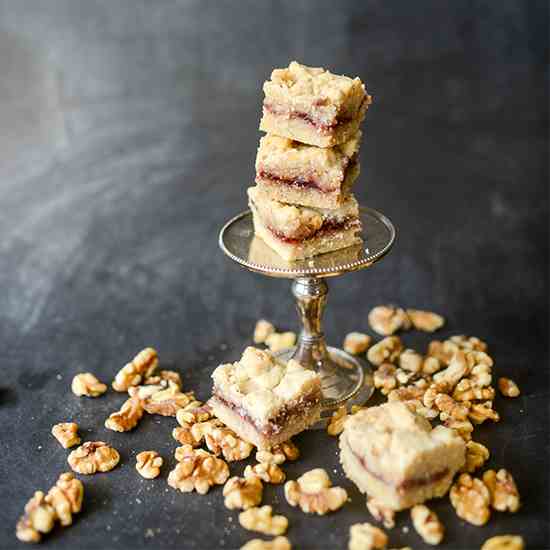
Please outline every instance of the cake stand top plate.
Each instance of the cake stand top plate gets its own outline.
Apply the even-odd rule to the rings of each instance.
[[[220,231],[219,244],[224,253],[233,260],[252,271],[279,278],[324,277],[334,276],[368,267],[388,253],[394,243],[396,235],[395,228],[389,219],[375,210],[367,207],[360,207],[360,215],[363,227],[362,233],[363,243],[330,253],[303,260],[288,263],[259,238],[254,235],[251,210],[239,214],[227,222]]]

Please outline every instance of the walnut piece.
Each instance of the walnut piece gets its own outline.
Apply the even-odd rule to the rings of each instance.
[[[405,386],[392,390],[388,395],[388,401],[401,401],[422,400],[425,390],[414,385],[408,385],[410,386]]]
[[[471,440],[466,443],[466,461],[462,470],[468,473],[472,473],[483,466],[484,463],[489,459],[490,453],[486,446]]]
[[[388,336],[368,349],[367,356],[368,360],[375,366],[380,366],[383,362],[395,363],[403,349],[403,345],[400,338],[397,336]]]
[[[56,517],[56,513],[53,507],[46,502],[44,493],[41,491],[36,491],[33,496],[27,503],[24,508],[25,512],[16,524],[16,537],[23,542],[40,542],[42,534],[46,534],[52,530],[54,526]]]
[[[451,396],[444,394],[440,394],[436,396],[434,403],[436,407],[440,412],[440,418],[442,422],[450,418],[457,420],[466,420],[468,417],[470,406],[470,402],[464,402],[460,403],[454,400]]]
[[[487,420],[492,420],[493,422],[497,422],[501,419],[498,413],[492,409],[492,401],[488,401],[484,403],[476,403],[472,404],[468,414],[468,416],[474,424],[481,424]]]
[[[73,446],[77,445],[81,442],[81,438],[78,435],[78,424],[71,422],[65,423],[60,423],[53,426],[51,431],[52,435],[56,438],[63,448],[69,448]]]
[[[479,387],[470,379],[464,378],[458,382],[451,396],[457,401],[489,400],[494,399],[495,393],[494,388],[490,387]]]
[[[104,425],[108,429],[119,432],[124,432],[129,431],[136,427],[143,416],[144,412],[142,402],[137,395],[134,395],[124,402],[119,411],[112,413],[106,420]]]
[[[382,363],[374,372],[373,380],[375,388],[379,389],[383,395],[388,395],[391,391],[397,387],[398,381],[396,375],[396,367],[389,363]]]
[[[446,320],[441,316],[435,313],[423,310],[407,309],[406,312],[414,328],[418,330],[431,333],[437,330],[443,326]]]
[[[176,419],[180,426],[188,427],[191,424],[202,422],[209,420],[213,417],[212,410],[208,404],[204,404],[199,401],[193,401],[183,408],[178,410],[176,414]]]
[[[70,453],[67,460],[72,470],[78,473],[89,475],[99,472],[107,472],[113,469],[119,463],[120,457],[118,451],[106,443],[101,441],[87,442]]]
[[[158,375],[150,376],[146,377],[144,381],[143,380],[143,385],[157,385],[162,383],[171,381],[172,382],[180,387],[182,386],[182,381],[181,376],[178,372],[169,370],[161,370]]]
[[[78,374],[73,378],[71,388],[73,393],[78,396],[97,397],[103,394],[107,390],[107,386],[99,381],[94,375],[88,372],[89,373],[82,373]]]
[[[500,511],[508,511],[513,513],[517,512],[520,507],[520,498],[518,490],[514,480],[510,473],[506,469],[501,469],[497,472],[488,469],[483,475],[483,481],[489,490],[491,498],[491,504],[494,509]]]
[[[263,482],[273,484],[280,484],[284,482],[286,478],[284,471],[277,464],[271,463],[257,463],[255,466],[247,465],[244,471],[244,477],[246,478],[254,476],[259,477]]]
[[[467,442],[471,440],[471,434],[474,428],[472,424],[469,420],[456,420],[452,418],[448,418],[444,423],[445,426],[449,428],[454,429],[463,440]]]
[[[388,305],[384,306],[378,306],[372,309],[368,315],[368,321],[372,329],[379,334],[384,336],[388,336],[393,334],[397,331],[401,329],[405,330],[410,328],[411,324],[409,317],[403,309]]]
[[[147,385],[129,388],[129,392],[131,396],[137,396],[140,400],[145,411],[150,414],[158,414],[164,416],[176,416],[178,410],[186,407],[195,400],[193,392],[183,393],[179,385],[170,380],[164,381],[157,385]]]
[[[214,418],[203,422],[187,423],[183,422],[182,426],[174,428],[172,432],[172,435],[174,439],[184,445],[188,444],[198,448],[203,442],[207,434],[217,427],[221,427],[224,425],[218,419]]]
[[[72,515],[81,511],[84,492],[84,487],[81,481],[75,478],[72,473],[68,472],[60,475],[55,485],[49,491],[45,499],[47,503],[52,506],[62,526],[68,526],[72,524]]]
[[[260,319],[256,323],[253,336],[253,340],[255,344],[261,344],[265,343],[267,338],[272,334],[275,333],[275,328],[273,324],[268,321],[264,319]]]
[[[116,391],[123,392],[128,391],[129,388],[141,384],[142,380],[151,376],[158,366],[158,355],[155,349],[148,347],[139,352],[132,361],[128,363],[117,373],[111,387]]]
[[[460,349],[487,352],[487,344],[478,338],[474,336],[470,337],[463,335],[454,335],[448,341],[458,346]]]
[[[411,510],[411,518],[415,529],[426,543],[432,545],[438,545],[443,540],[444,532],[444,527],[435,512],[434,512],[424,505],[416,505]]]
[[[272,507],[268,505],[251,508],[239,514],[239,522],[242,527],[248,530],[262,533],[266,535],[282,535],[287,531],[288,525],[288,519],[281,515],[272,516]]]
[[[377,521],[382,522],[384,526],[388,529],[395,527],[395,511],[391,509],[384,506],[377,501],[373,498],[367,498],[366,504],[367,508],[371,514]]]
[[[438,410],[425,407],[423,403],[418,399],[414,399],[412,400],[408,400],[403,402],[411,411],[429,420],[432,420],[438,416],[439,414]]]
[[[367,522],[352,525],[350,528],[350,538],[348,548],[348,550],[381,550],[385,548],[388,542],[388,538],[384,531],[374,526]]]
[[[341,406],[335,411],[334,411],[329,422],[327,426],[327,433],[332,436],[336,436],[342,433],[344,426],[346,420],[348,416],[346,406]]]
[[[160,469],[163,464],[163,458],[155,451],[143,451],[136,455],[136,469],[140,475],[146,479],[155,479],[160,473]]]
[[[259,477],[253,476],[242,478],[235,476],[228,479],[223,488],[223,495],[225,499],[224,503],[227,509],[241,509],[246,510],[256,506],[261,503],[263,492],[263,484]]]
[[[190,445],[185,445],[179,448],[180,452],[177,457],[179,461],[175,468],[168,475],[168,485],[182,492],[190,492],[195,490],[200,494],[206,494],[213,485],[221,485],[225,483],[229,477],[229,469],[227,463],[223,460],[201,449],[195,449]]]
[[[225,459],[230,462],[242,460],[248,458],[254,448],[252,444],[238,437],[231,429],[224,426],[215,426],[206,431],[204,436],[207,447],[211,451],[217,456],[222,453]]]
[[[421,371],[424,361],[423,356],[414,350],[412,349],[406,349],[399,355],[399,366],[405,370],[413,373],[417,373]]]
[[[278,333],[276,332],[271,334],[266,338],[265,343],[270,350],[270,351],[275,353],[286,349],[294,346],[296,342],[296,333],[288,331],[290,332]]]
[[[287,460],[294,461],[298,459],[300,455],[300,452],[297,446],[290,440],[277,445],[268,450],[259,450],[256,454],[256,460],[261,463],[275,464],[279,465],[283,463]]]
[[[468,473],[462,473],[451,488],[450,493],[450,501],[459,517],[474,525],[481,526],[487,523],[490,517],[490,510],[489,506],[490,500],[490,494],[488,489],[484,482],[477,478],[472,478]]]
[[[469,369],[465,353],[459,349],[453,356],[447,368],[434,374],[433,378],[434,382],[445,383],[449,385],[449,391],[453,389],[464,376],[468,373]]]
[[[524,550],[524,542],[522,536],[508,535],[500,535],[502,536],[497,536],[487,539],[482,546],[480,550]]]
[[[270,541],[266,541],[259,539],[252,539],[242,546],[240,550],[291,550],[291,545],[289,541],[285,536],[279,536]]]
[[[284,486],[286,500],[292,506],[299,506],[304,513],[316,513],[319,515],[323,515],[330,511],[334,511],[340,508],[344,504],[347,499],[347,493],[344,488],[336,487],[331,487],[332,484],[328,475],[324,469],[318,468],[307,472],[300,477],[297,481],[288,481]]]
[[[434,382],[429,385],[424,394],[422,398],[423,403],[426,407],[431,408],[435,406],[436,397],[437,398],[441,395],[448,394],[451,388],[449,384],[445,382]]]
[[[346,336],[343,343],[343,347],[344,351],[353,355],[358,355],[364,353],[368,349],[370,345],[372,340],[370,336],[364,333],[358,332],[349,332]]]
[[[500,377],[498,380],[498,387],[502,395],[506,397],[514,398],[520,396],[520,390],[518,386],[512,379],[504,377]]]

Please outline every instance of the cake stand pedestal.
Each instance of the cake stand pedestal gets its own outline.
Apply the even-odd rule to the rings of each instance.
[[[389,219],[373,209],[362,207],[360,213],[363,229],[363,243],[344,249],[305,260],[287,262],[280,257],[259,238],[254,235],[251,211],[246,211],[226,222],[219,235],[219,244],[224,253],[234,261],[250,270],[267,276],[293,279],[292,289],[302,327],[296,347],[278,353],[277,357],[286,360],[294,358],[303,366],[319,373],[321,377],[323,397],[322,405],[324,424],[335,408],[342,405],[363,404],[369,399],[373,391],[372,371],[364,362],[340,349],[327,346],[322,329],[322,317],[328,295],[328,286],[325,279],[369,267],[384,257],[390,250],[395,240],[395,228]]]

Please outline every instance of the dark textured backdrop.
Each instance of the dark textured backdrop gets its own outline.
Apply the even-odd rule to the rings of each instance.
[[[366,329],[368,308],[383,302],[436,309],[449,319],[444,335],[465,332],[488,340],[498,373],[514,377],[524,392],[515,402],[496,399],[503,421],[478,432],[493,451],[491,465],[511,469],[526,503],[518,515],[495,514],[488,526],[478,529],[458,520],[446,500],[434,504],[447,526],[446,548],[473,549],[493,533],[520,532],[531,548],[548,548],[548,330],[547,15],[545,2],[499,1],[231,2],[118,0],[0,0],[0,446],[0,547],[17,546],[13,532],[17,517],[35,488],[47,489],[65,466],[66,453],[48,433],[52,423],[72,418],[81,424],[85,437],[112,441],[121,451],[123,464],[112,473],[86,478],[85,510],[72,528],[51,535],[44,548],[236,548],[249,537],[222,504],[219,489],[204,497],[168,491],[164,480],[144,481],[132,470],[136,451],[156,447],[172,466],[171,420],[146,419],[138,430],[126,435],[105,431],[102,421],[123,399],[112,393],[97,400],[77,399],[68,391],[72,375],[86,369],[106,380],[144,344],[159,348],[163,364],[182,370],[187,385],[207,397],[210,369],[220,360],[235,358],[248,341],[255,319],[262,315],[287,328],[296,325],[288,283],[244,272],[222,256],[215,241],[220,224],[245,206],[245,188],[252,183],[263,83],[272,69],[293,59],[363,78],[375,102],[368,114],[362,153],[363,174],[357,190],[360,200],[386,213],[399,228],[398,242],[391,255],[373,269],[332,281],[326,330],[333,343],[351,329]],[[343,511],[326,518],[308,517],[287,507],[279,487],[268,491],[291,521],[289,536],[297,548],[345,548],[349,524],[369,519],[362,497],[339,475],[334,442],[310,432],[298,438],[305,460],[288,468],[290,476],[322,463],[348,488],[353,500]],[[390,544],[424,548],[415,532],[406,533],[408,514],[401,514]],[[430,338],[405,336],[407,343],[425,347]]]

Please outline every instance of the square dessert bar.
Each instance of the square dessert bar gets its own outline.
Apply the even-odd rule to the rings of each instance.
[[[350,417],[346,422],[344,430],[340,437],[340,459],[347,477],[355,483],[360,490],[390,509],[399,510],[407,508],[431,498],[443,496],[448,490],[455,474],[465,463],[465,444],[455,431],[440,425],[433,429],[427,420],[412,412],[402,402],[390,402],[381,406],[368,408]]]
[[[292,205],[270,199],[268,194],[257,187],[248,188],[249,204],[252,212],[255,234],[287,261],[294,261],[337,250],[361,243],[360,230],[359,207],[354,197],[350,195],[344,200],[342,206],[336,209],[321,209]]]
[[[247,347],[239,362],[220,365],[213,373],[213,395],[209,402],[215,415],[242,438],[262,449],[268,449],[287,440],[317,422],[320,416],[321,404],[321,383],[318,374],[304,368],[296,361],[290,360],[286,364],[276,361],[270,353],[253,347]]]
[[[357,131],[372,100],[360,79],[335,75],[324,69],[305,66],[293,61],[288,68],[272,70],[271,79],[263,84],[264,93],[263,116],[260,123],[260,130],[273,134],[320,147],[331,147],[348,141]]]
[[[290,203],[321,208],[337,208],[341,206],[352,185],[359,175],[359,165],[357,157],[362,132],[358,131],[347,142],[332,148],[319,148],[269,134],[261,138],[256,161],[256,184],[270,194],[272,199]]]

